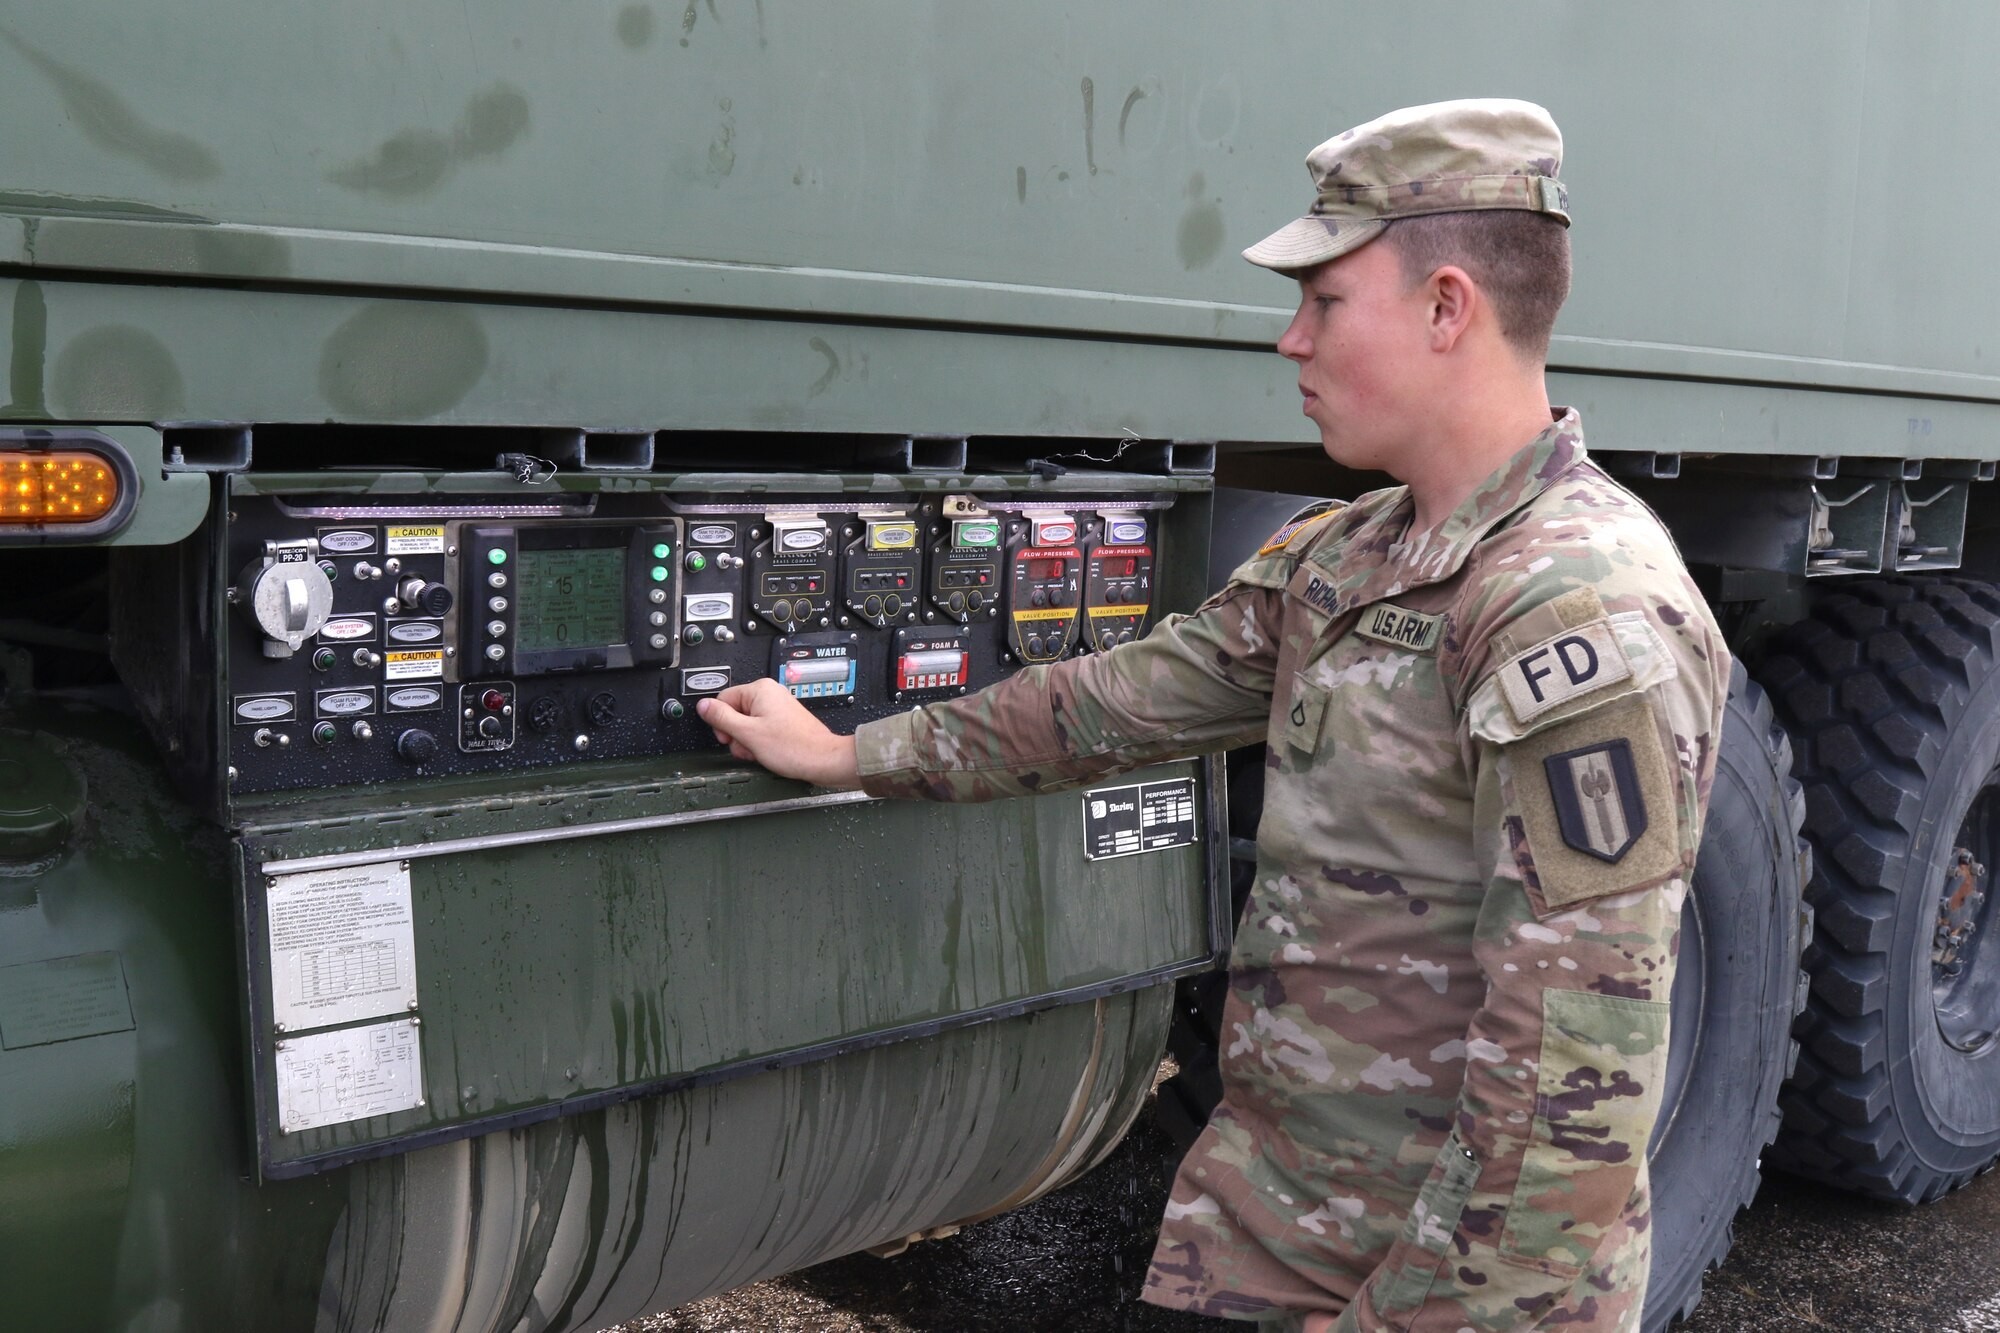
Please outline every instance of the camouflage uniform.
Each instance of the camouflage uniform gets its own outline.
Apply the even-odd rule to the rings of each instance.
[[[1204,606],[1115,651],[1031,669],[983,693],[863,726],[856,739],[863,783],[872,794],[965,800],[1056,790],[1167,758],[1269,740],[1257,878],[1234,948],[1222,1047],[1223,1103],[1180,1167],[1145,1290],[1148,1301],[1249,1320],[1342,1310],[1339,1329],[1637,1329],[1650,1257],[1646,1145],[1659,1108],[1678,924],[1713,769],[1730,661],[1719,633],[1657,520],[1587,460],[1576,415],[1564,414],[1426,537],[1409,534],[1414,505],[1400,486],[1284,528]]]

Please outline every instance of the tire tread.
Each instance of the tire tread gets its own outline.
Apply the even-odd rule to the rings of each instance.
[[[1810,618],[1783,630],[1759,668],[1795,741],[1806,798],[1808,831],[1823,850],[1806,892],[1818,918],[1805,966],[1811,978],[1808,1014],[1798,1024],[1802,1042],[1796,1070],[1782,1095],[1784,1129],[1768,1160],[1788,1172],[1882,1199],[1914,1202],[1936,1198],[1993,1165],[1987,1160],[1962,1171],[1936,1169],[1917,1159],[1893,1108],[1887,1006],[1894,1002],[1890,958],[1898,904],[1885,878],[1902,857],[1950,727],[1965,713],[1976,685],[2000,669],[2000,589],[1963,579],[1925,578],[1856,581],[1820,598]]]

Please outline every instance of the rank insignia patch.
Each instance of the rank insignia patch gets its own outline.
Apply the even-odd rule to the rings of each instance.
[[[1646,832],[1648,819],[1629,739],[1622,738],[1549,756],[1543,761],[1563,840],[1571,848],[1608,863],[1617,863]]]

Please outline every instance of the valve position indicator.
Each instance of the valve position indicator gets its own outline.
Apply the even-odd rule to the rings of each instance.
[[[1028,546],[1018,549],[1011,559],[1009,645],[1022,661],[1032,663],[1054,661],[1066,655],[1076,643],[1079,610],[1082,597],[1082,550],[1076,545],[1054,547]]]
[[[1090,629],[1084,641],[1088,646],[1104,650],[1140,637],[1151,605],[1154,562],[1152,547],[1144,545],[1099,545],[1090,551],[1085,586],[1085,597]]]

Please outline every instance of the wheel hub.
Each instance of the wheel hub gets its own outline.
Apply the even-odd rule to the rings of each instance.
[[[1992,1043],[2000,1017],[2000,952],[1982,945],[1990,924],[1989,870],[2000,834],[2000,774],[1990,775],[1967,814],[1946,867],[1936,913],[1931,952],[1932,990],[1937,1023],[1945,1042],[1962,1051],[1975,1052]]]

